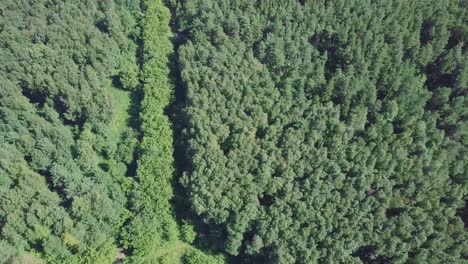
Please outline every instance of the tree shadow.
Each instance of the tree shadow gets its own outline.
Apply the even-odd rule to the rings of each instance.
[[[188,136],[185,132],[190,124],[184,109],[187,105],[186,86],[181,77],[181,66],[179,62],[179,47],[187,42],[188,38],[187,36],[188,32],[179,32],[177,26],[175,9],[172,5],[167,5],[171,9],[172,17],[170,23],[174,35],[172,41],[174,47],[174,51],[169,58],[169,65],[171,80],[174,86],[174,101],[165,109],[165,113],[172,123],[174,152],[173,151],[175,172],[172,182],[174,196],[171,202],[173,206],[176,219],[179,224],[184,220],[188,220],[194,224],[197,237],[192,245],[206,252],[220,253],[224,247],[225,239],[227,234],[225,228],[220,225],[216,225],[208,222],[194,212],[191,206],[190,201],[189,191],[182,185],[180,181],[184,174],[192,172],[192,165],[190,159]]]

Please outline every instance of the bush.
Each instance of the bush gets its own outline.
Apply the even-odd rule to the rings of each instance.
[[[182,240],[189,244],[193,243],[196,237],[196,231],[195,233],[194,228],[193,224],[192,224],[187,221],[183,221],[181,228],[181,232]]]

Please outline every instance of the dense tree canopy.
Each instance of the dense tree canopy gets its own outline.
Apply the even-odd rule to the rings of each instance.
[[[219,227],[225,235],[224,251],[255,262],[300,263],[404,263],[410,260],[419,263],[457,263],[468,257],[467,233],[458,210],[463,208],[468,189],[466,153],[467,149],[467,26],[466,1],[353,1],[223,1],[183,1],[177,6],[178,30],[188,41],[178,50],[182,80],[186,88],[185,111],[189,165],[182,181],[189,194],[193,209],[208,223]]]
[[[6,0],[0,1],[0,263],[185,263],[190,264],[261,263],[465,263],[468,258],[468,158],[468,107],[466,99],[468,88],[468,3],[464,0],[262,0],[258,1],[240,0]]]

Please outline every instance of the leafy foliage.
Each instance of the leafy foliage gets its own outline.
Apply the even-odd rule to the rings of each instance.
[[[126,143],[110,134],[116,107],[114,99],[108,90],[112,86],[111,78],[118,73],[123,61],[135,56],[137,46],[132,39],[136,32],[135,14],[139,9],[138,1],[5,1],[0,4],[0,59],[0,211],[0,260],[13,263],[39,263],[38,256],[48,263],[111,263],[117,251],[117,235],[129,213],[126,208],[128,183],[125,173],[128,160],[123,152],[134,152],[131,148],[116,153],[118,146]]]
[[[187,221],[184,221],[181,227],[181,236],[183,241],[190,244],[194,241],[196,237],[196,233],[194,230],[194,226]]]

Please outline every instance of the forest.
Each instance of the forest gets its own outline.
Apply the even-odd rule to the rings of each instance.
[[[150,264],[298,263],[356,263],[373,264],[424,263],[468,263],[468,0],[49,0],[0,0],[0,264],[77,264],[146,263]]]

